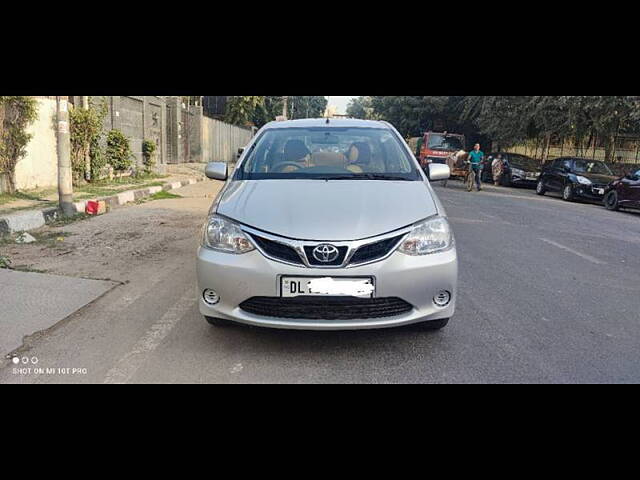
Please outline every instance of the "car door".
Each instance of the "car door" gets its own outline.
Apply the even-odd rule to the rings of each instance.
[[[554,161],[547,175],[547,178],[545,182],[549,190],[557,191],[561,190],[564,184],[564,177],[566,176],[566,172],[564,171],[564,167],[567,163],[569,159],[563,158],[559,158]]]
[[[638,170],[629,178],[629,182],[627,185],[628,193],[630,202],[635,206],[640,207],[640,170]]]

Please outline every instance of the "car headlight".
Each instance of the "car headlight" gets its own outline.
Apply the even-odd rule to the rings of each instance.
[[[524,177],[525,175],[525,174],[524,170],[519,169],[515,168],[512,168],[511,172],[512,174],[517,176]]]
[[[214,250],[228,253],[239,254],[246,253],[256,248],[236,223],[217,215],[212,215],[209,219],[205,227],[203,242],[205,246]]]
[[[581,184],[586,185],[590,185],[593,183],[588,178],[581,176],[576,176],[577,181]]]
[[[453,244],[453,236],[447,219],[443,217],[436,217],[416,224],[413,229],[399,247],[399,251],[408,255],[423,255],[435,253],[449,249]]]

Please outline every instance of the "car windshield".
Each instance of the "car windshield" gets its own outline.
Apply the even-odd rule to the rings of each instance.
[[[540,166],[539,162],[529,157],[511,154],[509,157],[509,164],[513,167],[521,169],[528,171],[535,171],[539,170]]]
[[[290,128],[274,128],[265,130],[253,145],[235,174],[236,180],[289,179],[346,180],[352,179],[377,180],[422,180],[415,161],[408,153],[397,136],[391,130],[374,128],[311,127],[307,128],[294,127]]]
[[[613,174],[609,168],[605,163],[597,161],[575,160],[574,165],[574,169],[576,173],[586,173],[608,175],[612,176]]]
[[[428,148],[432,150],[451,151],[458,151],[464,149],[463,143],[459,137],[437,134],[429,134]]]

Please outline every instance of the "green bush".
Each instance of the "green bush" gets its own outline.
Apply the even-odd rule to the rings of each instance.
[[[75,184],[89,172],[91,182],[99,180],[106,162],[100,140],[103,134],[103,122],[108,110],[105,99],[94,103],[92,98],[87,109],[77,107],[69,111],[71,151],[72,167]],[[88,152],[90,163],[90,171],[86,172],[86,165],[85,156]]]
[[[8,185],[7,193],[12,194],[16,192],[15,179],[15,168],[19,160],[26,155],[26,147],[32,136],[26,132],[27,127],[37,118],[37,104],[34,98],[26,96],[0,96],[0,173],[6,174]]]
[[[144,140],[142,145],[143,161],[145,173],[149,174],[152,173],[153,168],[156,164],[155,154],[156,148],[156,143],[151,140]]]
[[[123,172],[129,169],[133,164],[132,160],[134,156],[132,152],[129,139],[119,130],[115,129],[108,132],[107,137],[105,155],[106,153],[106,162],[117,172]]]

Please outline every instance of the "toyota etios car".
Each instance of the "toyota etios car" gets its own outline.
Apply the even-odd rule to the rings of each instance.
[[[220,325],[230,321],[265,327],[323,330],[390,327],[422,322],[427,329],[442,328],[454,313],[456,299],[457,257],[453,235],[442,205],[406,143],[392,126],[385,122],[336,119],[311,119],[269,123],[261,129],[243,152],[234,172],[215,200],[204,228],[202,244],[198,251],[197,266],[200,311],[212,325]],[[225,163],[211,163],[206,168],[207,177],[224,180],[228,177]],[[431,164],[431,181],[449,178],[449,168],[445,165]]]

